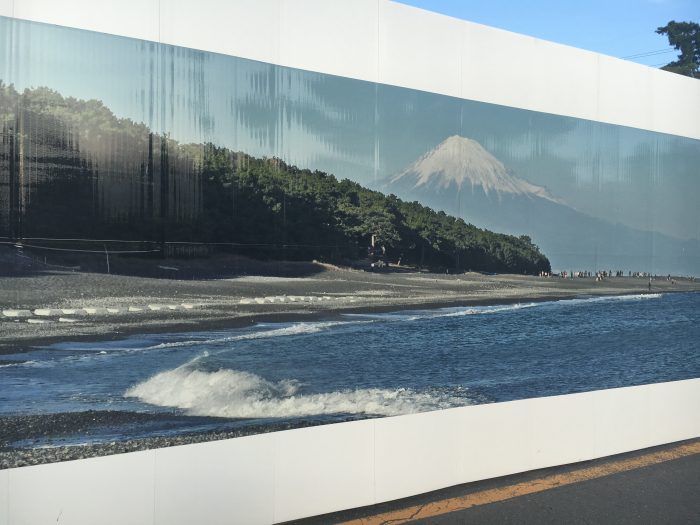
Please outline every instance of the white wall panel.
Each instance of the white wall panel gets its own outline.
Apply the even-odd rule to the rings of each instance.
[[[463,24],[458,20],[444,16],[415,9],[404,5],[391,2],[379,2],[379,37],[378,58],[379,62],[378,79],[380,83],[406,87],[453,96],[459,96],[461,81],[461,54],[463,35]]]
[[[632,449],[642,449],[652,445],[649,434],[649,388],[639,389],[632,387],[613,390],[602,390],[591,393],[593,400],[593,412],[595,420],[594,439],[596,457],[612,455]]]
[[[14,469],[8,470],[10,495],[9,520],[10,525],[33,525],[51,523],[74,525],[92,525],[96,523],[103,525],[148,524],[153,522],[154,461],[155,451],[148,451]]]
[[[275,523],[333,511],[339,508],[348,508],[369,505],[374,502],[374,421],[367,420],[336,425],[330,425],[275,433],[275,454],[274,513]]]
[[[156,450],[154,504],[156,524],[169,525],[204,523],[213,525],[231,523],[234,516],[239,523],[254,524],[272,523],[273,519],[274,492],[273,481],[274,442],[271,434]]]
[[[0,16],[13,17],[13,8],[14,0],[0,0]]]
[[[369,81],[377,81],[377,29],[379,0],[355,0],[351,2],[342,2],[323,0],[284,0],[281,21],[281,36],[280,63],[305,70],[317,71]]]
[[[532,444],[532,437],[529,430],[531,422],[529,411],[524,409],[522,401],[471,406],[462,412],[460,422],[461,448],[460,482],[464,483],[533,469]],[[488,449],[489,461],[484,461],[484,453]],[[493,428],[499,428],[500,432],[493,432]]]
[[[223,2],[219,0],[161,0],[160,9],[160,40],[164,43],[242,57],[272,63],[279,63],[280,43],[280,20],[283,0],[240,0]]]
[[[130,0],[108,1],[82,0],[17,0],[14,5],[14,17],[22,19],[89,30],[154,41],[158,41],[158,0]]]
[[[4,470],[0,472],[0,525],[8,525],[9,523],[9,470]]]
[[[647,129],[653,129],[653,106],[652,101],[655,95],[652,90],[652,76],[655,72],[652,68],[642,67],[636,64],[600,55],[599,96],[599,114],[607,119],[615,121],[626,122],[629,126]]]
[[[575,107],[580,117],[594,120],[600,117],[598,101],[599,60],[602,55],[536,39],[534,53],[527,62],[532,62],[532,70],[526,78],[537,84],[522,86],[521,89],[532,89],[536,90],[535,105],[530,109],[558,114],[567,114]]]
[[[392,418],[375,419],[375,488],[377,501],[387,501],[425,492],[431,487],[437,488],[450,486],[459,483],[459,468],[461,463],[460,424],[461,408]]]
[[[700,378],[696,380],[677,382],[673,388],[663,387],[670,383],[649,385],[649,426],[650,440],[653,444],[692,438],[700,436]]]
[[[235,0],[224,2],[213,0],[112,0],[98,2],[90,0],[15,0],[14,17],[156,41],[346,77],[387,83],[485,102],[627,126],[700,139],[700,83],[684,77],[581,50],[431,13],[385,0]],[[0,10],[12,9],[12,0],[0,0]]]
[[[664,72],[652,71],[651,79],[653,96],[650,103],[653,108],[653,129],[672,134],[678,134],[696,138],[700,138],[700,80]]]
[[[598,55],[592,53],[481,25],[466,23],[464,27],[464,49],[462,55],[462,87],[459,95],[463,98],[551,113],[573,116],[593,120],[598,118],[597,83],[598,75]]]
[[[527,411],[530,417],[530,433],[532,445],[532,459],[537,468],[586,460],[595,457],[595,443],[593,437],[595,426],[595,415],[593,411],[593,398],[589,392],[572,396],[557,396],[545,398],[547,402],[534,402],[540,400],[529,400]]]
[[[528,85],[532,82],[533,71],[529,60],[519,60],[513,49],[517,48],[522,55],[533,56],[536,50],[536,39],[500,30],[495,30],[476,24],[470,24],[465,29],[464,46],[462,56],[462,80],[460,96],[475,100],[497,103],[497,101],[508,101],[505,105],[529,109],[534,105],[538,93]]]

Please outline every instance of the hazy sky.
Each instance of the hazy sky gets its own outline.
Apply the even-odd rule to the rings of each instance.
[[[657,51],[660,53],[632,59],[639,63],[657,67],[675,59],[677,52],[668,45],[667,37],[654,33],[657,27],[666,25],[671,20],[700,22],[700,0],[587,0],[577,1],[543,0],[394,0],[402,3],[459,18],[621,58]]]

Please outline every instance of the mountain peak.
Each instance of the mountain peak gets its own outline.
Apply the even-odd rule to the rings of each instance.
[[[391,178],[389,185],[410,183],[414,189],[427,188],[434,190],[447,190],[451,188],[459,190],[467,184],[472,190],[479,187],[487,194],[493,192],[497,194],[514,194],[540,197],[555,202],[562,203],[545,188],[532,184],[511,174],[502,163],[475,140],[457,135],[453,135],[419,158],[401,173]]]

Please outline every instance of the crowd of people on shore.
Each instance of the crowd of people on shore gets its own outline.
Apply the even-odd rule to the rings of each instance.
[[[598,281],[613,277],[618,278],[622,277],[639,278],[653,280],[664,279],[675,285],[675,280],[670,274],[665,277],[651,274],[650,272],[628,271],[625,276],[625,271],[621,270],[614,271],[610,270],[604,270],[595,272],[587,271],[563,271],[559,273],[547,272],[540,272],[539,277],[557,277],[565,279],[582,278],[594,278]],[[696,278],[692,276],[687,278],[694,282]]]

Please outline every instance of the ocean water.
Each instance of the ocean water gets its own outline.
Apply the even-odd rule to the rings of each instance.
[[[357,418],[397,415],[460,406],[700,377],[700,293],[604,297],[480,307],[462,307],[379,314],[344,315],[325,321],[259,324],[250,328],[187,333],[133,336],[118,341],[59,343],[4,357],[0,366],[0,415],[56,414],[90,410],[104,410],[174,415],[180,418],[166,425],[112,425],[90,435],[89,441],[251,426],[258,428],[299,421],[309,424]]]

